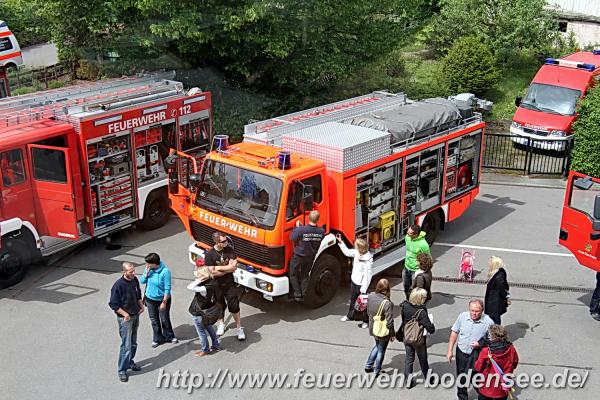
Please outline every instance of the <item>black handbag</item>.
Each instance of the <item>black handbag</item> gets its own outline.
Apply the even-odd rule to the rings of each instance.
[[[201,307],[201,304],[199,298],[198,300],[198,295],[195,295],[192,300],[188,309],[189,313],[194,316],[198,316],[202,315],[203,311]]]

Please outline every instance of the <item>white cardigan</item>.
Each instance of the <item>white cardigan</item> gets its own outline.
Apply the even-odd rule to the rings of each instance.
[[[338,243],[341,250],[345,256],[353,258],[353,266],[352,268],[351,279],[353,283],[360,286],[361,293],[366,293],[370,284],[372,276],[373,255],[368,251],[366,254],[360,255],[356,249],[350,249],[342,242]]]

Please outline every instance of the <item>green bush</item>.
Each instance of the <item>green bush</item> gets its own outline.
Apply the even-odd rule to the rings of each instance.
[[[455,93],[466,92],[474,93],[475,95],[480,96],[489,89],[495,86],[499,79],[500,73],[496,65],[496,61],[489,48],[474,37],[463,37],[455,41],[447,55],[443,60],[442,73],[450,91]]]
[[[22,87],[12,90],[11,91],[11,96],[15,96],[32,93],[37,91],[36,88],[32,87],[33,86],[29,86],[27,87]]]
[[[598,144],[600,141],[600,86],[594,86],[578,104],[578,117],[572,127],[575,138],[574,147],[572,151],[572,160],[571,169],[595,177],[600,177],[600,148]]]
[[[58,80],[55,80],[48,83],[48,89],[55,89],[60,88],[66,86],[67,82]]]

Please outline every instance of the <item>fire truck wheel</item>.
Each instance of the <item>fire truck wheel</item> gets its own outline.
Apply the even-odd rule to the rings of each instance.
[[[9,239],[7,240],[2,240],[2,247],[0,250],[0,288],[11,286],[21,281],[26,274],[29,266],[30,258],[30,252],[26,243],[17,239]]]
[[[144,214],[144,218],[139,223],[140,227],[146,230],[153,230],[165,225],[168,221],[170,214],[170,210],[167,196],[165,191],[158,190],[151,193],[150,194],[146,202]]]
[[[305,299],[304,303],[311,308],[318,308],[328,303],[335,295],[341,279],[340,266],[338,260],[332,254],[322,254],[315,264],[311,273],[305,295]]]
[[[441,228],[442,224],[442,216],[440,211],[436,209],[436,211],[429,213],[426,217],[424,221],[422,226],[422,230],[426,232],[426,238],[427,242],[431,245],[435,240]]]

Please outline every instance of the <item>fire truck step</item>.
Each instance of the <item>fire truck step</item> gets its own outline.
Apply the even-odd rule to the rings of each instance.
[[[41,251],[43,257],[45,257],[56,253],[71,247],[77,244],[85,242],[93,238],[87,234],[80,234],[79,239],[74,241],[70,240],[60,239],[49,237],[43,237],[44,242],[46,245]]]

